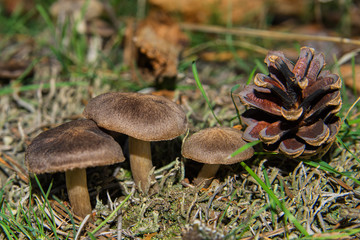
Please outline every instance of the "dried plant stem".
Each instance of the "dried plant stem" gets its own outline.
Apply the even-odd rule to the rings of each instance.
[[[228,44],[227,41],[219,39],[215,39],[217,40],[202,43],[184,51],[183,54],[185,58],[195,54],[208,48],[215,47],[224,46]],[[269,50],[254,44],[244,41],[232,41],[232,46],[246,49],[251,50],[260,54],[265,55],[267,54]]]
[[[204,32],[207,33],[226,34],[230,34],[242,36],[255,37],[259,37],[272,39],[287,40],[293,40],[302,41],[306,40],[321,41],[332,42],[346,44],[360,45],[360,40],[339,37],[325,36],[292,33],[286,32],[280,32],[267,30],[263,30],[247,28],[228,28],[219,26],[205,25],[193,24],[183,23],[179,25],[183,30]]]
[[[87,222],[88,222],[91,215],[89,213],[88,216],[87,214],[81,223],[78,230],[74,240],[80,239],[79,238],[81,235],[82,229],[83,231],[84,225],[85,227]]]

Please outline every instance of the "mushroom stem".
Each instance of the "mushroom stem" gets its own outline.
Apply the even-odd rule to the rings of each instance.
[[[198,180],[207,179],[215,177],[218,170],[220,166],[220,164],[204,164],[197,176],[197,178]]]
[[[69,199],[74,213],[79,216],[83,218],[92,212],[91,204],[87,186],[86,169],[82,169],[76,168],[76,169],[65,171],[67,191]]]
[[[154,179],[154,176],[149,177],[150,172],[153,167],[152,163],[150,142],[137,139],[129,136],[129,146],[130,164],[133,177],[135,184],[140,187],[141,191],[146,194],[148,193],[150,186],[150,180]]]

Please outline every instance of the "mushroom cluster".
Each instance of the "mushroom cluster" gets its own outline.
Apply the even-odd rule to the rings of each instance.
[[[87,119],[75,120],[46,131],[38,135],[27,148],[25,159],[29,171],[38,174],[64,171],[66,176],[66,182],[69,199],[73,210],[76,215],[83,217],[91,213],[92,209],[87,188],[86,167],[110,165],[125,160],[120,145],[108,134],[103,130],[107,130],[128,135],[129,139],[129,151],[131,168],[135,184],[143,193],[147,194],[151,184],[151,180],[155,180],[151,173],[153,168],[151,154],[150,141],[156,141],[171,140],[184,133],[187,129],[187,118],[181,107],[164,97],[137,93],[105,93],[90,100],[83,113]]]
[[[128,135],[129,139],[129,150],[131,170],[136,185],[146,194],[149,190],[151,181],[154,177],[150,175],[153,167],[151,153],[150,142],[157,141],[171,140],[186,132],[187,128],[187,120],[186,115],[180,106],[164,97],[138,93],[128,93],[114,92],[100,95],[90,100],[83,113],[86,118],[94,120],[100,127],[123,134]]]
[[[242,116],[242,120],[246,127],[243,138],[247,141],[261,140],[264,144],[264,149],[268,151],[279,152],[291,158],[319,156],[325,153],[334,141],[340,127],[340,119],[336,115],[339,111],[342,103],[340,94],[341,82],[339,76],[323,69],[325,65],[323,53],[315,54],[313,48],[303,47],[295,65],[280,52],[276,51],[269,52],[265,59],[269,71],[269,75],[258,73],[254,79],[254,84],[249,85],[239,94],[241,102],[250,107]]]

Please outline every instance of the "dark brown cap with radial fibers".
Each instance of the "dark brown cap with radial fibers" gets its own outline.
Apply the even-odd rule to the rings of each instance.
[[[83,218],[92,211],[87,185],[86,168],[91,167],[108,165],[123,161],[125,160],[120,145],[109,135],[103,132],[92,120],[83,119],[69,122],[39,134],[31,143],[27,149],[25,156],[26,163],[29,171],[37,174],[62,171],[65,172],[67,190],[72,209],[75,214]]]
[[[37,174],[64,171],[70,170],[76,168],[83,168],[108,165],[123,161],[125,160],[120,145],[109,135],[100,130],[94,121],[86,119],[72,121],[41,133],[33,140],[27,149],[25,157],[29,171]]]
[[[94,120],[99,126],[114,131],[119,132],[140,140],[147,141],[153,141],[170,140],[184,133],[187,128],[187,121],[185,113],[180,106],[164,97],[138,93],[132,93],[113,92],[100,95],[90,100],[83,113],[86,118]]]

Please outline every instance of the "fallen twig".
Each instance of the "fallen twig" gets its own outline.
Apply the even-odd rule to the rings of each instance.
[[[280,32],[268,30],[264,30],[247,28],[228,28],[220,26],[206,25],[193,24],[187,23],[183,23],[179,25],[183,30],[204,32],[206,33],[225,34],[229,34],[242,36],[255,37],[259,37],[271,39],[276,39],[292,41],[292,40],[303,41],[307,40],[320,41],[332,42],[346,44],[360,45],[360,40],[357,40],[348,38],[328,36],[311,35],[307,34],[301,34],[285,32]]]

